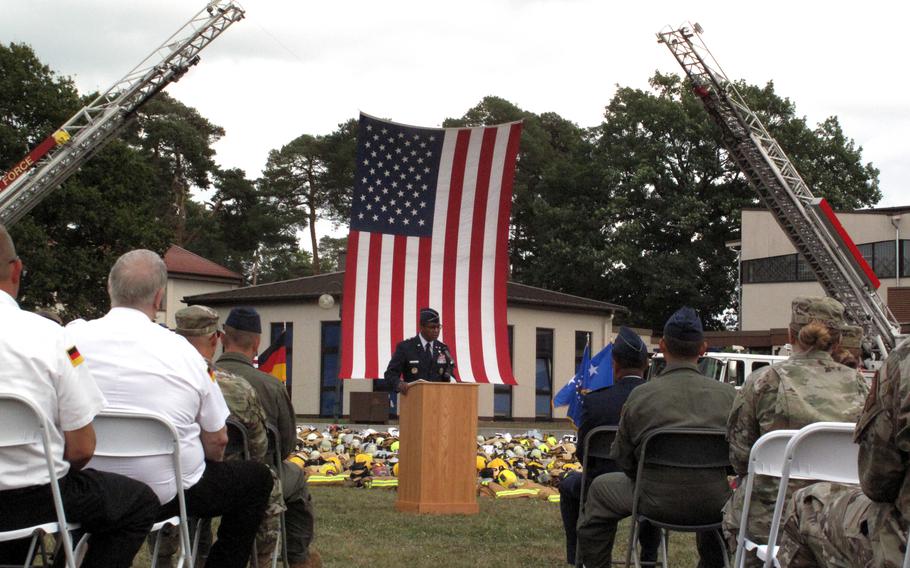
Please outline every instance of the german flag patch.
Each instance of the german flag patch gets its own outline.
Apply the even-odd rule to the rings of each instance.
[[[76,347],[77,346],[73,346],[66,351],[73,367],[77,367],[84,362],[84,359]]]
[[[210,368],[209,367],[208,372],[210,379],[213,383],[216,382],[216,378],[215,374],[214,369]]]

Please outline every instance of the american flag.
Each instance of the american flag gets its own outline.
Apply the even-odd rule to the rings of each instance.
[[[441,338],[449,347],[456,362],[456,377],[458,381],[515,384],[510,361],[507,330],[508,229],[514,171],[522,123],[484,127],[437,129],[401,125],[361,114],[357,150],[357,165],[348,248],[342,312],[341,378],[381,378],[398,342],[417,334],[419,308],[432,307],[441,314]]]

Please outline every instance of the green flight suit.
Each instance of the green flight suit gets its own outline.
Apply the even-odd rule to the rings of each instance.
[[[735,394],[734,387],[703,376],[694,364],[675,363],[668,365],[660,375],[633,390],[623,407],[617,435],[611,450],[611,456],[623,472],[600,475],[592,483],[578,527],[578,538],[581,555],[586,568],[610,567],[617,522],[631,514],[632,494],[642,443],[649,433],[662,428],[705,428],[724,429]],[[675,514],[675,519],[668,519],[684,525],[702,521],[705,517],[719,513],[729,494],[725,471],[688,471],[667,467],[659,479],[643,480],[641,510],[643,514],[660,511],[662,519]],[[717,543],[706,537],[699,547],[703,557],[709,554],[716,556]],[[699,506],[692,507],[691,495],[700,495]]]

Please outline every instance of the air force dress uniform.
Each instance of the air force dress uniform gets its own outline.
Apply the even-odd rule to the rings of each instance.
[[[397,391],[399,383],[403,380],[408,383],[420,380],[435,382],[449,382],[454,376],[455,363],[447,345],[437,339],[430,341],[419,334],[416,336],[399,342],[384,374],[393,392]],[[439,324],[439,314],[434,310],[425,307],[420,314],[420,325]]]

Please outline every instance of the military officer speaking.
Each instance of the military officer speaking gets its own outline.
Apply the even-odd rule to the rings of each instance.
[[[440,321],[438,312],[430,308],[423,308],[420,312],[419,335],[399,342],[384,374],[385,379],[389,382],[391,389],[406,394],[409,383],[418,380],[437,382],[449,382],[453,376],[455,364],[447,346],[438,339],[440,331]]]

